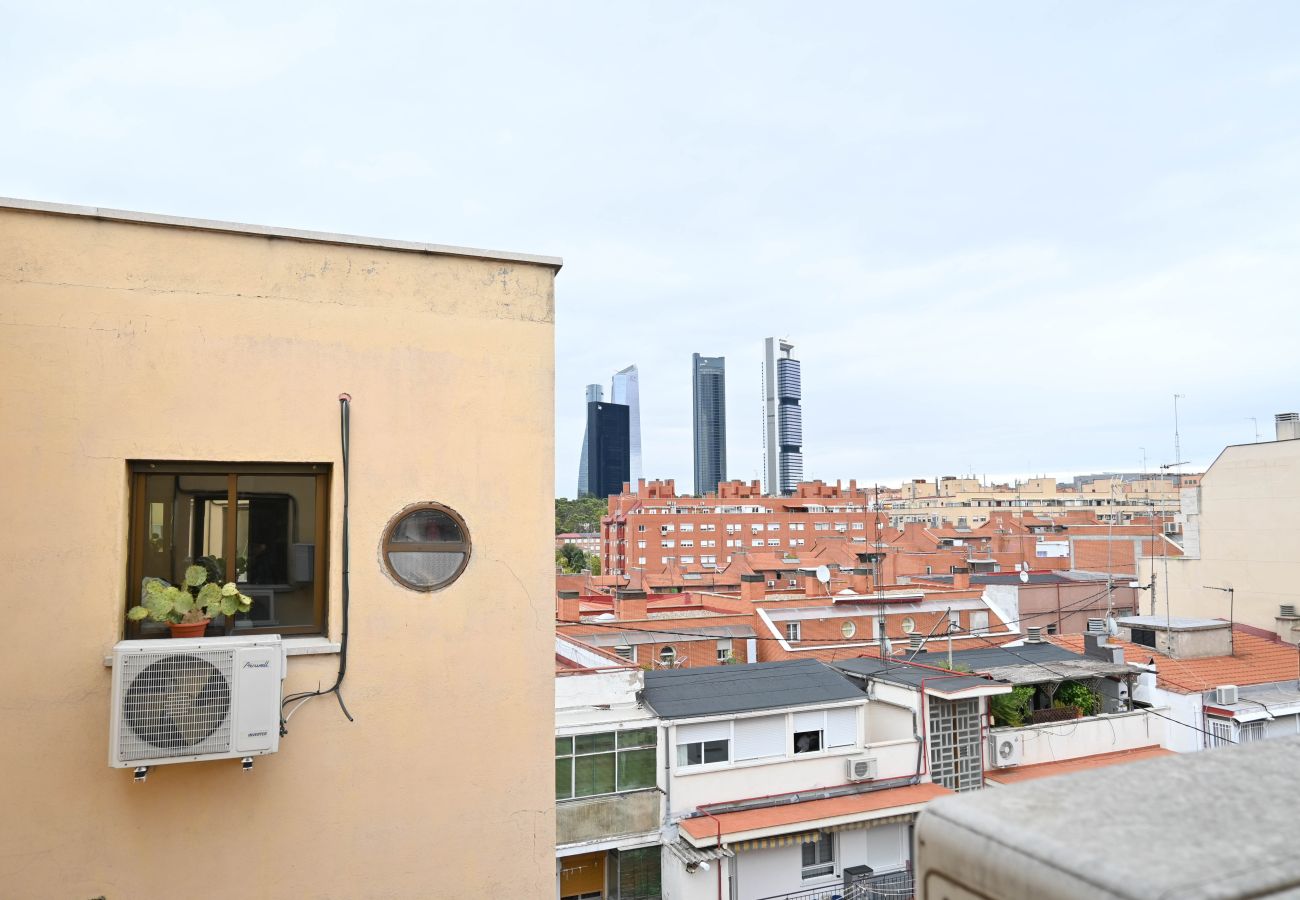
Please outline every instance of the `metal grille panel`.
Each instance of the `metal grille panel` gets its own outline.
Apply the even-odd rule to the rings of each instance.
[[[233,649],[168,652],[161,650],[154,652],[130,653],[122,657],[121,725],[118,736],[118,757],[124,762],[228,752],[231,747],[231,688],[234,653]]]
[[[932,779],[943,786],[958,791],[980,789],[983,784],[980,701],[976,699],[949,701],[929,697],[929,733]]]

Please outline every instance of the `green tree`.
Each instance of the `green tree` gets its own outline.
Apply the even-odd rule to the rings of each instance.
[[[572,500],[565,498],[555,498],[555,533],[587,533],[599,531],[601,518],[608,513],[608,501],[604,498],[589,496]]]
[[[990,711],[993,717],[995,726],[1004,726],[1019,727],[1029,720],[1031,702],[1036,689],[1031,685],[1014,686],[1009,694],[990,696]]]
[[[571,573],[582,571],[587,565],[587,556],[577,545],[566,543],[556,553],[557,563],[563,571]]]

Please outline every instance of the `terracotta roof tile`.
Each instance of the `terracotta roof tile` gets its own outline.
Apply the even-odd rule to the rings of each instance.
[[[683,819],[678,825],[693,838],[708,840],[715,837],[718,826],[714,819],[720,821],[722,837],[749,832],[788,827],[791,831],[825,819],[855,816],[882,810],[924,803],[936,797],[954,793],[948,789],[933,783],[919,784],[831,798],[776,805],[735,812],[717,814],[714,818],[702,817]]]
[[[1170,755],[1172,751],[1154,745],[1147,747],[1093,755],[1067,760],[990,770],[985,773],[986,779],[1002,784],[1010,784],[1045,777]]]
[[[1300,671],[1296,647],[1279,641],[1259,636],[1239,626],[1233,629],[1235,650],[1234,655],[1193,659],[1174,659],[1151,648],[1112,638],[1109,643],[1123,647],[1126,662],[1145,663],[1154,659],[1159,687],[1182,693],[1200,693],[1224,684],[1243,685],[1259,684],[1296,679]],[[1065,648],[1082,653],[1084,635],[1053,635],[1047,639]]]

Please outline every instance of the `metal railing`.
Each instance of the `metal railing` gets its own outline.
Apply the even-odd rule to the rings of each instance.
[[[914,896],[914,882],[913,873],[908,870],[892,873],[885,873],[849,886],[837,884],[809,890],[770,896],[761,900],[911,900]]]

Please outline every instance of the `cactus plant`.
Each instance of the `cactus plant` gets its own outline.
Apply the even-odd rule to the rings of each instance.
[[[161,581],[152,581],[147,585],[142,603],[130,609],[127,614],[128,619],[139,621],[147,618],[165,624],[195,624],[205,622],[219,615],[233,616],[238,613],[248,613],[252,599],[240,593],[235,583],[228,583],[223,586],[209,580],[209,571],[204,565],[192,565],[187,568],[181,586],[167,585]]]

